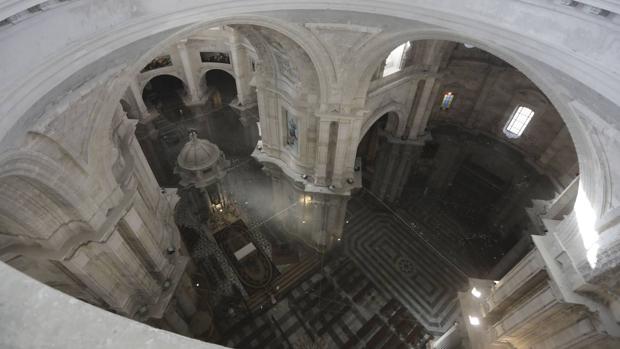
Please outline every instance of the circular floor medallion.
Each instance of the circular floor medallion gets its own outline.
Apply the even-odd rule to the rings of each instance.
[[[406,275],[412,275],[415,270],[414,266],[413,261],[408,258],[407,258],[402,257],[397,260],[396,265],[399,271],[402,273]]]

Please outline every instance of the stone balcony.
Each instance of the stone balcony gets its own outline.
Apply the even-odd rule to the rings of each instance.
[[[550,282],[545,280],[532,290],[528,290],[526,299],[511,309],[509,313],[487,329],[490,342],[510,343],[517,348],[531,348],[533,344],[542,342],[548,337],[574,324],[587,317],[587,310],[585,306],[564,302],[556,287]]]
[[[487,323],[491,324],[494,323],[505,315],[506,311],[513,307],[522,298],[528,294],[542,282],[547,279],[547,275],[544,262],[539,252],[535,249],[524,258],[493,287],[487,299],[482,303],[483,313]]]

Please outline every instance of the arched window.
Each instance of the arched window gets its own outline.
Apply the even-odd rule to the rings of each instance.
[[[440,108],[442,110],[448,110],[451,106],[454,99],[454,94],[451,92],[446,92],[443,97]]]
[[[393,50],[391,52],[385,61],[384,69],[383,70],[382,77],[385,77],[401,70],[402,68],[405,55],[410,46],[410,41],[400,45]]]
[[[510,138],[517,138],[521,136],[534,115],[534,111],[531,109],[522,105],[518,105],[515,109],[506,125],[504,129],[504,133]]]

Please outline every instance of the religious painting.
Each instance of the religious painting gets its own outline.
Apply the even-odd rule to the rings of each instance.
[[[296,153],[298,150],[298,130],[297,121],[295,117],[289,114],[288,110],[284,109],[283,108],[283,112],[286,124],[287,131],[286,138],[286,142],[287,146],[291,147]]]
[[[170,55],[165,55],[163,56],[159,56],[154,59],[141,70],[141,73],[148,71],[165,67],[170,66],[172,66],[172,63]]]
[[[201,61],[205,63],[217,63],[230,64],[230,57],[227,53],[217,52],[200,52]]]

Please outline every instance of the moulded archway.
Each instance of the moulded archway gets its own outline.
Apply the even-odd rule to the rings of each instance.
[[[386,130],[394,135],[398,135],[406,122],[407,116],[408,116],[403,105],[395,102],[379,108],[371,114],[362,125],[359,140],[361,141],[366,134],[376,123],[378,121],[387,114],[388,116],[388,123],[386,127]]]
[[[327,53],[318,41],[305,35],[304,31],[293,25],[280,19],[257,15],[236,15],[227,18],[204,21],[186,27],[162,39],[159,44],[151,48],[138,58],[124,74],[115,79],[111,79],[107,83],[118,86],[118,89],[113,87],[107,96],[107,100],[114,101],[121,99],[120,90],[125,90],[131,82],[132,77],[139,73],[140,69],[167,48],[176,42],[189,36],[193,33],[205,28],[227,25],[251,25],[268,28],[277,32],[292,40],[306,52],[312,61],[320,87],[320,100],[324,99],[327,82],[325,76],[333,76],[333,71],[325,73],[326,69],[332,68]],[[96,127],[100,130],[108,128],[107,121],[98,119],[105,124]],[[107,109],[100,112],[109,112],[115,106],[107,105],[101,105]],[[211,69],[201,71],[202,76]],[[273,57],[264,57],[265,60],[273,60]],[[325,64],[317,64],[321,61]]]
[[[217,69],[209,69],[203,73],[201,80],[201,86],[205,87],[207,92],[211,88],[218,90],[222,97],[222,101],[225,105],[229,103],[237,96],[236,78],[231,72],[221,69]]]
[[[357,170],[362,170],[362,185],[367,186],[367,169],[374,167],[375,159],[380,148],[386,137],[393,137],[400,125],[400,114],[396,111],[387,111],[374,116],[363,126],[361,135],[356,151],[356,166],[359,166],[357,158],[361,160],[361,165]]]
[[[382,60],[390,53],[393,48],[406,41],[429,40],[441,40],[457,42],[467,42],[502,59],[519,70],[539,88],[547,97],[558,111],[568,128],[576,148],[579,161],[582,186],[592,206],[601,211],[608,205],[610,186],[607,168],[601,161],[597,154],[600,150],[597,145],[599,141],[596,135],[587,131],[580,118],[572,107],[561,89],[549,81],[552,76],[553,72],[545,72],[535,67],[527,60],[511,51],[493,46],[472,38],[466,38],[460,35],[444,31],[426,30],[416,30],[405,33],[399,33],[368,45],[364,51],[358,55],[359,59],[353,66],[364,68],[352,70],[350,83],[359,87],[345,98],[345,103],[362,106],[365,102],[366,96],[373,73]],[[602,177],[604,181],[602,186],[600,181]]]
[[[164,97],[171,96],[175,94],[180,98],[183,96],[178,93],[182,90],[182,94],[186,94],[187,90],[186,85],[180,77],[170,74],[161,74],[152,77],[145,83],[142,92],[142,99],[149,109],[156,108],[156,102],[160,102]]]

